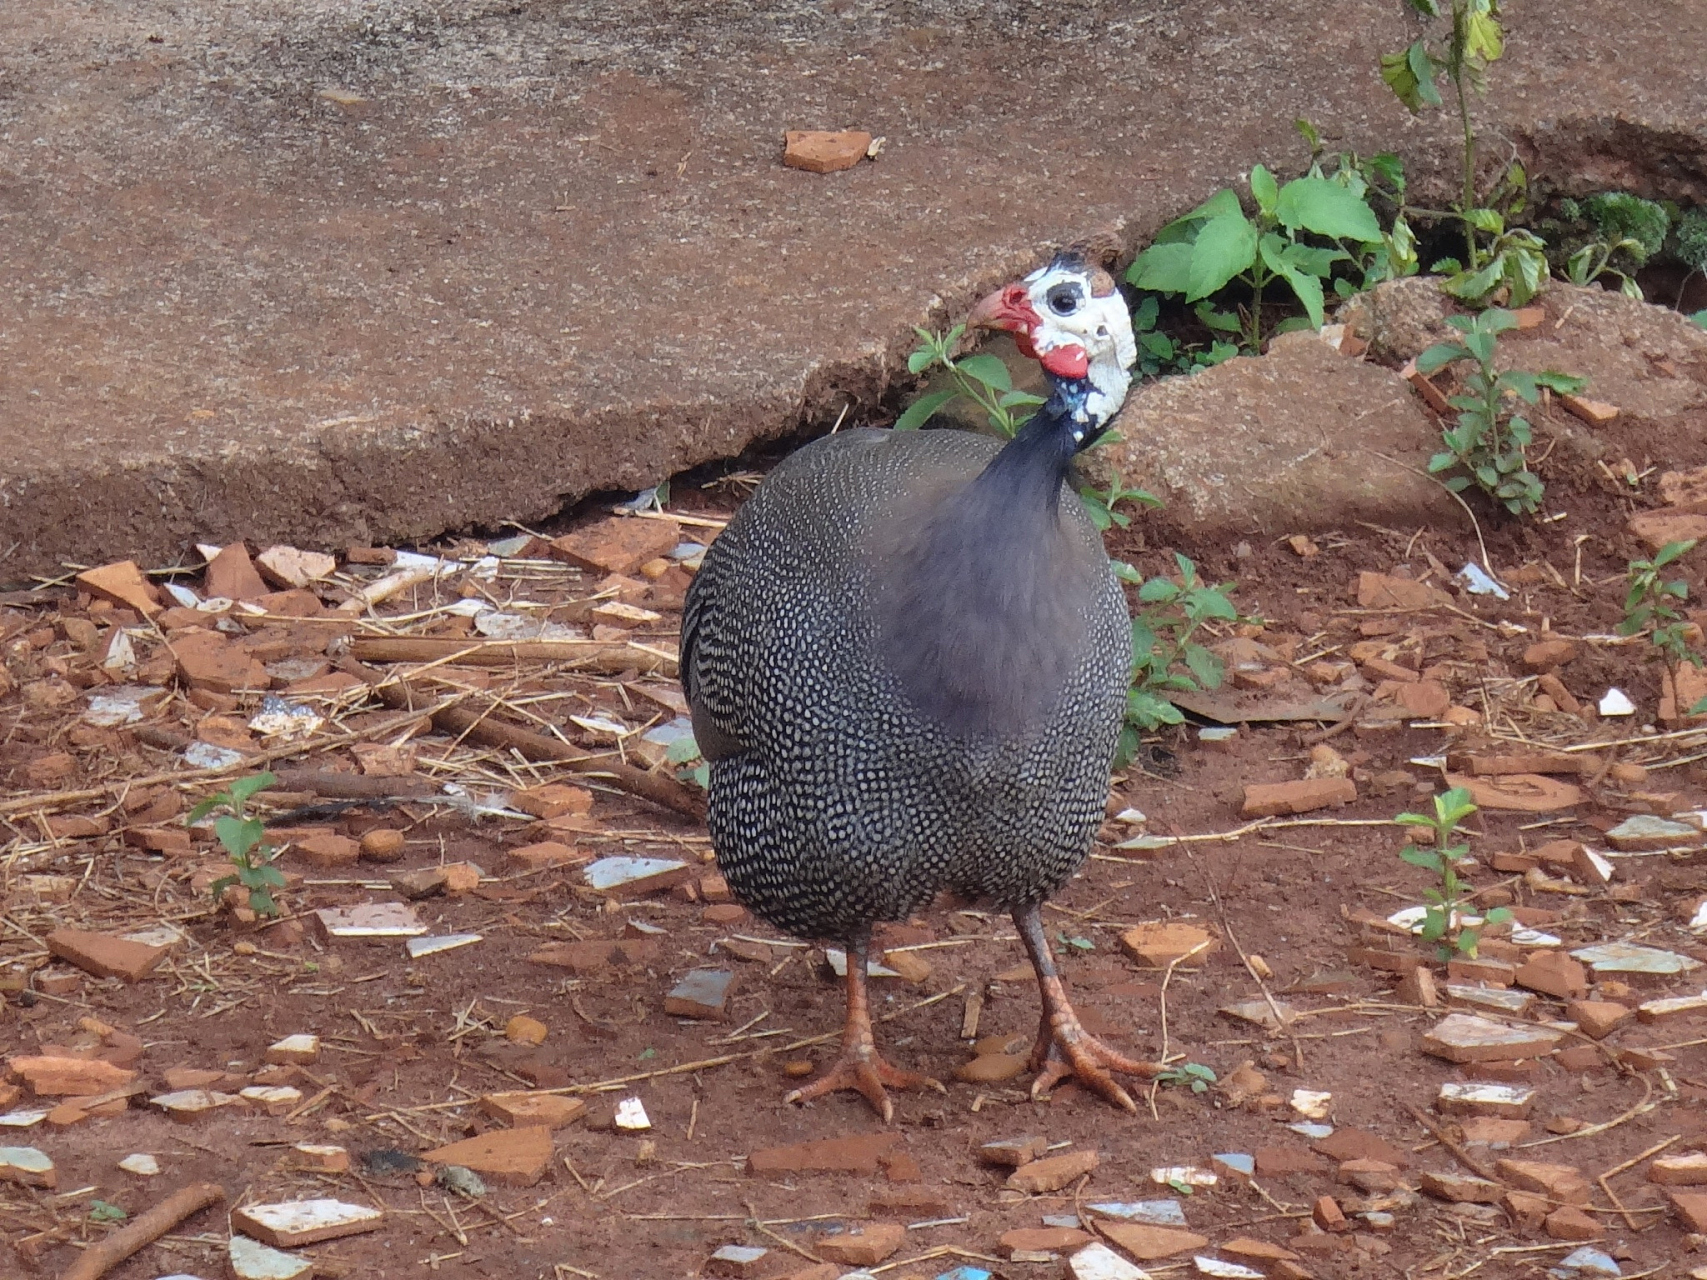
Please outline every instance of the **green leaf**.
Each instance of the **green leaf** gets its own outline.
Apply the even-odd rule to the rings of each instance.
[[[1011,377],[1008,368],[998,357],[988,354],[977,354],[959,361],[956,366],[960,372],[999,392],[1005,392],[1012,389]]]
[[[1118,559],[1110,560],[1112,573],[1121,582],[1137,585],[1142,582],[1142,575],[1136,568],[1129,563]]]
[[[1306,309],[1311,327],[1320,329],[1325,320],[1324,295],[1321,280],[1315,275],[1309,274],[1287,264],[1282,267],[1280,274],[1284,277]]]
[[[1165,724],[1183,723],[1184,716],[1172,703],[1152,692],[1134,689],[1128,693],[1127,718],[1143,729],[1153,729]]]
[[[1138,288],[1162,293],[1185,294],[1190,286],[1190,272],[1194,249],[1190,242],[1156,243],[1138,254],[1127,273],[1127,280]]]
[[[1405,174],[1402,160],[1392,152],[1381,152],[1370,157],[1364,162],[1366,169],[1401,194],[1405,187]]]
[[[206,798],[197,804],[190,812],[186,820],[188,824],[192,825],[200,821],[226,802],[223,795]]]
[[[1194,643],[1184,645],[1183,658],[1188,668],[1204,688],[1211,689],[1219,687],[1223,678],[1223,664],[1219,657],[1202,646]]]
[[[1538,386],[1546,387],[1559,394],[1575,394],[1586,388],[1589,380],[1585,377],[1570,375],[1555,371],[1541,371],[1531,375]]]
[[[216,879],[210,886],[210,894],[216,900],[222,896],[226,889],[238,884],[238,877],[234,874]]]
[[[893,425],[894,430],[912,430],[918,428],[959,393],[954,389],[949,388],[924,395],[914,402],[898,417]]]
[[[1180,587],[1169,579],[1162,577],[1154,577],[1145,582],[1138,594],[1141,601],[1147,603],[1163,603],[1175,599],[1180,593]]]
[[[214,827],[216,836],[230,854],[240,858],[246,856],[251,848],[264,837],[264,825],[257,819],[239,819],[229,814],[216,820]]]
[[[1498,254],[1481,270],[1473,272],[1461,271],[1447,279],[1442,287],[1446,292],[1462,300],[1474,302],[1484,298],[1496,288],[1501,281],[1505,270],[1504,254]]]
[[[1437,873],[1441,872],[1443,866],[1440,856],[1434,850],[1408,845],[1400,850],[1400,858],[1407,863]]]
[[[1212,218],[1202,226],[1193,244],[1186,301],[1191,302],[1216,292],[1254,264],[1257,248],[1257,231],[1240,210]]]
[[[1659,568],[1671,563],[1692,550],[1697,545],[1698,539],[1688,539],[1690,540],[1672,541],[1664,545],[1654,557],[1651,563],[1654,568]]]
[[[90,1221],[97,1223],[123,1221],[128,1217],[127,1212],[119,1206],[100,1199],[93,1199],[90,1203],[90,1210],[89,1215]]]
[[[1505,220],[1498,211],[1490,208],[1475,208],[1467,211],[1465,215],[1476,230],[1495,235],[1503,234],[1505,228]]]
[[[1404,50],[1380,56],[1380,73],[1383,80],[1406,107],[1415,114],[1425,105],[1438,107],[1442,101],[1434,81],[1440,64],[1428,53],[1425,41],[1419,39]]]
[[[1236,314],[1216,309],[1207,301],[1198,302],[1193,312],[1205,326],[1217,332],[1242,333],[1242,323]]]
[[[1381,241],[1381,231],[1375,215],[1364,200],[1336,182],[1324,178],[1302,177],[1286,183],[1279,193],[1274,215],[1292,230],[1305,229],[1327,237],[1373,243]]]
[[[1154,295],[1146,294],[1140,301],[1133,314],[1133,325],[1135,330],[1140,331],[1153,329],[1157,321],[1159,313],[1159,301]]]
[[[1464,48],[1467,56],[1486,62],[1493,62],[1501,57],[1503,50],[1503,34],[1499,23],[1488,8],[1471,7],[1465,18],[1463,29]]]
[[[1319,132],[1310,120],[1300,116],[1294,120],[1294,128],[1299,133],[1313,153],[1321,150],[1321,140]]]
[[[1469,357],[1471,353],[1461,343],[1449,342],[1435,345],[1427,348],[1416,357],[1416,368],[1419,373],[1430,374],[1458,360]]]
[[[230,784],[229,793],[239,807],[244,804],[258,792],[274,785],[278,780],[276,775],[270,772],[264,772],[235,780]]]
[[[1252,195],[1262,213],[1267,216],[1274,216],[1279,189],[1272,173],[1261,164],[1255,164],[1251,170],[1250,183]]]
[[[907,365],[910,373],[917,375],[936,362],[938,356],[935,350],[928,348],[920,348],[909,354]]]

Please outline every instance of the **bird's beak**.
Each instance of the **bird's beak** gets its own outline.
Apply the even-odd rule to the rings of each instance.
[[[967,316],[967,328],[993,328],[1029,335],[1039,324],[1040,320],[1030,302],[1028,292],[1022,284],[1013,283],[991,293],[980,300]]]

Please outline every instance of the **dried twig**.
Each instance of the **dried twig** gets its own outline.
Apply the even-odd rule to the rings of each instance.
[[[181,1189],[130,1221],[127,1225],[89,1247],[61,1275],[60,1280],[96,1280],[130,1256],[162,1237],[193,1214],[226,1198],[224,1188],[216,1183],[196,1183]]]

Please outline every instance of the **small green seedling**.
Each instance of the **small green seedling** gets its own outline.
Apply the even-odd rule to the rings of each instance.
[[[94,1223],[101,1223],[120,1222],[126,1220],[128,1216],[127,1212],[120,1206],[97,1198],[90,1201],[89,1220]]]
[[[962,323],[941,335],[919,327],[914,330],[921,343],[908,357],[908,369],[917,375],[939,365],[948,372],[955,385],[920,397],[899,416],[893,426],[897,431],[918,428],[956,397],[968,399],[982,409],[996,433],[1004,439],[1011,438],[1044,400],[1035,394],[1014,389],[1007,366],[995,355],[980,353],[957,359],[952,353],[966,331]]]
[[[1237,279],[1251,290],[1250,305],[1241,309],[1240,337],[1247,350],[1259,351],[1263,338],[1262,317],[1265,289],[1277,280],[1285,283],[1307,314],[1287,327],[1320,327],[1324,321],[1324,284],[1332,279],[1336,265],[1356,260],[1347,245],[1366,249],[1384,245],[1383,232],[1365,194],[1324,176],[1306,175],[1282,184],[1260,163],[1250,171],[1250,189],[1255,216],[1247,216],[1235,191],[1224,188],[1195,209],[1161,228],[1150,247],[1138,254],[1128,272],[1128,280],[1140,289],[1183,296],[1187,304],[1206,299]]]
[[[1165,1070],[1155,1076],[1156,1084],[1164,1086],[1188,1086],[1193,1093],[1202,1094],[1217,1080],[1215,1072],[1205,1065],[1193,1062],[1188,1062]]]
[[[1428,468],[1431,474],[1462,469],[1442,483],[1455,494],[1475,484],[1515,514],[1534,514],[1540,508],[1545,489],[1540,479],[1529,467],[1526,450],[1533,438],[1529,421],[1511,408],[1513,400],[1537,404],[1542,386],[1563,394],[1582,390],[1587,380],[1555,372],[1498,371],[1495,366],[1497,336],[1517,326],[1517,317],[1506,309],[1490,308],[1475,317],[1450,316],[1447,323],[1464,335],[1459,340],[1438,344],[1423,351],[1416,359],[1417,371],[1428,374],[1464,359],[1475,362],[1462,391],[1447,402],[1458,411],[1456,425],[1443,429],[1444,450],[1433,455]]]
[[[1486,925],[1509,921],[1513,914],[1504,906],[1488,910],[1477,924],[1466,923],[1466,912],[1473,889],[1458,876],[1458,867],[1469,855],[1468,843],[1455,842],[1459,822],[1478,810],[1466,788],[1454,788],[1433,798],[1433,815],[1403,812],[1394,819],[1398,824],[1428,829],[1434,836],[1433,847],[1408,845],[1400,851],[1401,860],[1437,874],[1440,886],[1423,891],[1427,906],[1420,936],[1436,945],[1437,957],[1443,962],[1459,957],[1475,959],[1481,934]]]
[[[228,789],[202,801],[189,813],[188,822],[193,825],[220,808],[228,810],[214,824],[215,835],[226,851],[235,869],[234,874],[215,880],[210,889],[217,902],[229,887],[240,884],[247,890],[249,907],[260,915],[274,916],[280,913],[270,891],[285,884],[284,877],[273,864],[278,850],[265,842],[265,827],[260,819],[247,815],[246,804],[259,792],[275,784],[279,779],[269,771],[234,780]]]
[[[921,396],[895,420],[894,430],[919,429],[938,411],[957,398],[968,399],[982,410],[993,431],[1003,439],[1010,439],[1044,400],[1031,393],[1013,389],[1008,369],[998,357],[985,352],[957,359],[951,353],[966,329],[959,324],[943,335],[916,328],[921,344],[909,357],[908,369],[917,375],[939,365],[949,373],[956,385]],[[1086,512],[1101,533],[1113,526],[1128,527],[1131,517],[1114,508],[1127,501],[1158,508],[1162,501],[1145,490],[1126,486],[1117,477],[1105,491],[1086,485],[1078,489]],[[1093,448],[1118,441],[1118,434],[1107,430],[1088,446]]]
[[[1195,343],[1186,343],[1159,329],[1160,305],[1156,294],[1144,294],[1133,313],[1133,326],[1138,349],[1138,372],[1145,377],[1157,377],[1167,374],[1190,374],[1218,364],[1239,354],[1238,343],[1213,338],[1207,351]],[[1213,333],[1230,333],[1236,336],[1241,331],[1241,321],[1237,315],[1216,310],[1205,300],[1195,307],[1196,316]]]
[[[1188,692],[1219,688],[1225,674],[1222,660],[1193,638],[1209,621],[1238,622],[1241,616],[1229,597],[1235,583],[1209,584],[1200,581],[1194,562],[1176,552],[1177,578],[1158,576],[1145,580],[1132,566],[1117,560],[1113,565],[1118,578],[1138,586],[1141,608],[1132,623],[1133,671],[1115,767],[1122,768],[1135,756],[1141,734],[1167,724],[1182,723],[1183,715],[1166,696],[1169,691]]]
[[[1688,584],[1680,579],[1666,581],[1660,571],[1694,549],[1697,540],[1667,542],[1650,560],[1629,561],[1623,619],[1615,627],[1619,635],[1633,636],[1649,630],[1651,642],[1674,664],[1687,661],[1699,666],[1702,658],[1689,646],[1690,625],[1673,606],[1687,600]]]
[[[1470,105],[1471,94],[1486,93],[1488,67],[1503,55],[1504,33],[1500,20],[1500,0],[1409,0],[1410,7],[1426,18],[1450,17],[1451,25],[1443,46],[1420,38],[1405,49],[1381,56],[1381,77],[1412,113],[1443,105],[1438,82],[1443,72],[1454,89],[1461,133],[1461,189],[1448,211],[1412,210],[1414,215],[1433,221],[1459,221],[1465,238],[1465,258],[1437,261],[1432,269],[1449,277],[1442,287],[1454,296],[1471,303],[1486,303],[1503,286],[1512,305],[1522,306],[1539,291],[1548,276],[1545,242],[1526,228],[1508,225],[1524,210],[1528,196],[1527,174],[1520,161],[1509,161],[1489,190],[1479,190],[1477,135]]]

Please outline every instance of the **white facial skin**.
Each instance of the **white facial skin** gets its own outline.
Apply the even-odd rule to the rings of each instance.
[[[1099,269],[1073,267],[1051,264],[1028,275],[1023,282],[1040,323],[1030,337],[1039,357],[1064,346],[1077,346],[1085,350],[1089,363],[1088,376],[1093,388],[1086,402],[1085,417],[1105,424],[1124,402],[1130,382],[1129,370],[1137,360],[1136,344],[1125,300],[1108,275]]]

